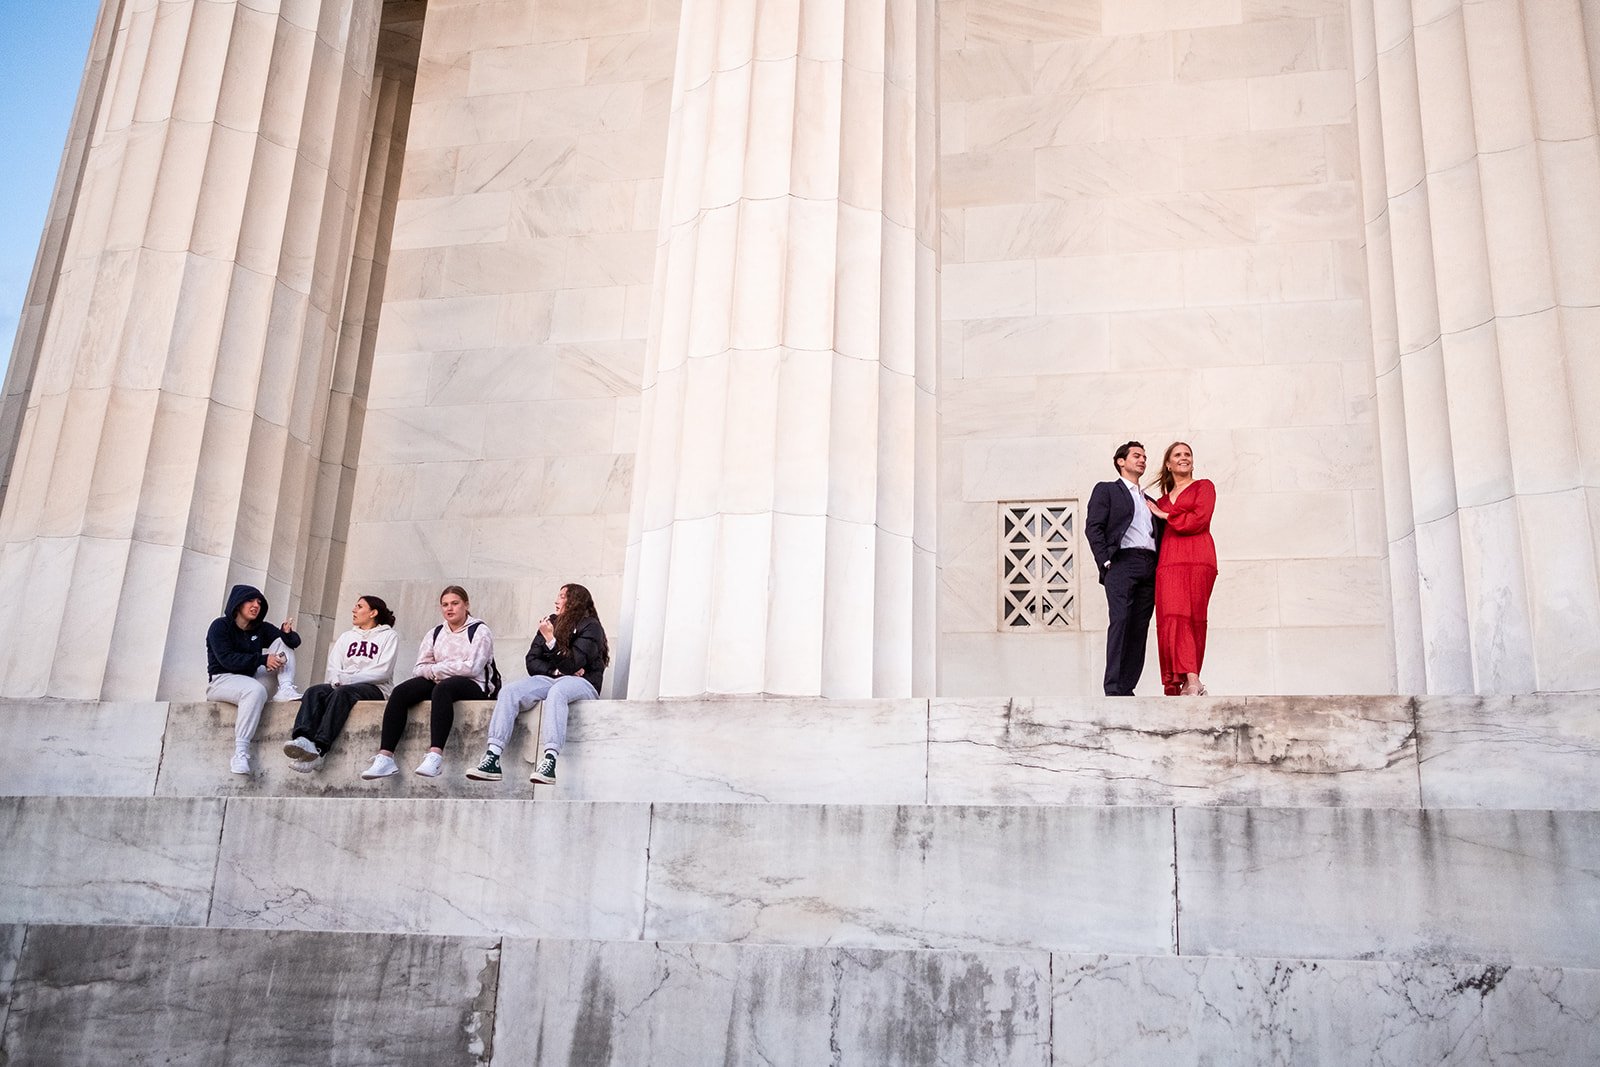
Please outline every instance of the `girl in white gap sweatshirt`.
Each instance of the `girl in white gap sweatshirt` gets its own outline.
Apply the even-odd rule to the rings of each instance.
[[[493,636],[488,626],[471,615],[467,593],[460,586],[450,585],[440,595],[442,622],[423,634],[413,678],[396,685],[388,700],[383,719],[380,750],[361,777],[368,780],[390,776],[399,772],[392,754],[404,731],[409,709],[417,703],[431,701],[430,750],[414,773],[433,778],[442,771],[442,751],[453,726],[455,701],[490,699],[487,689],[493,653]]]
[[[326,753],[342,732],[356,701],[385,699],[390,693],[398,638],[393,626],[396,617],[381,598],[372,595],[358,598],[351,612],[352,626],[332,643],[328,653],[325,682],[305,690],[291,738],[283,747],[294,771],[309,772],[320,768]]]

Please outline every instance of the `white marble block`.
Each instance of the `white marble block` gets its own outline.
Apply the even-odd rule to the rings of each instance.
[[[1172,812],[1158,808],[1077,809],[1055,808],[661,804],[655,806],[645,939],[977,949],[1043,946],[1066,949],[1119,946],[1115,951],[1173,952]]]
[[[1275,809],[1178,809],[1176,822],[1180,944],[1186,953],[1436,961],[1452,960],[1585,967],[1600,966],[1600,925],[1586,920],[1600,909],[1600,813],[1550,811]]]
[[[1600,1001],[1600,972],[1578,969],[1535,969],[1492,963],[1406,963],[1209,956],[1168,958],[1057,955],[1051,960],[1055,994],[1052,1031],[1055,1067],[1075,1067],[1112,1062],[1138,1067],[1166,1067],[1174,1063],[1300,1064],[1339,1063],[1384,1065],[1510,1063],[1556,1067],[1592,1062],[1600,1055],[1600,1032],[1591,1023]]]
[[[1597,804],[1596,782],[1600,782],[1600,700],[1585,694],[1545,694],[1505,698],[1432,696],[1416,700],[1419,733],[1421,798],[1425,807],[1509,807],[1593,810]]]
[[[444,753],[445,773],[429,779],[410,773],[428,751],[430,707],[426,703],[412,708],[395,757],[403,772],[389,778],[368,782],[359,777],[380,747],[383,701],[357,702],[343,733],[317,770],[307,773],[294,771],[284,749],[300,706],[299,702],[270,702],[263,711],[252,752],[252,773],[244,776],[230,773],[235,706],[210,702],[171,704],[161,754],[161,770],[153,792],[163,796],[263,796],[479,798],[498,797],[532,799],[535,792],[527,778],[522,757],[536,748],[540,707],[522,715],[505,753],[507,774],[499,783],[466,780],[463,772],[476,764],[484,752],[493,704],[486,701],[458,701],[454,727]]]
[[[164,747],[167,705],[156,703],[42,702],[0,701],[0,732],[7,740],[0,748],[0,792],[10,795],[152,795]]]
[[[926,797],[927,702],[922,700],[824,701],[808,698],[726,698],[696,701],[589,701],[573,705],[561,766],[559,797],[564,800],[819,802],[857,804],[917,804]]]
[[[232,1062],[256,1064],[327,1061],[374,1067],[402,1062],[481,1067],[489,1050],[501,950],[497,939],[103,926],[30,926],[3,1041],[9,1062],[39,1064],[102,1063],[204,1064],[223,1056]]]
[[[206,924],[223,817],[222,801],[198,798],[0,797],[0,835],[5,841],[6,862],[0,865],[0,922],[46,923],[111,922],[199,926]]]
[[[410,800],[230,799],[227,826],[222,836],[210,925],[279,928],[622,938],[637,937],[643,917],[649,809],[640,805],[540,804],[524,801]]]
[[[990,701],[935,699],[929,713],[929,801],[937,803],[1119,804],[1368,806],[1410,808],[1419,807],[1416,738],[1410,703],[1402,698],[1202,698],[1179,700],[1161,697]]]
[[[495,1039],[496,1056],[521,1061],[641,1063],[672,1067],[708,1062],[829,1063],[917,1066],[933,1063],[1045,1066],[1049,1061],[1049,956],[1041,951],[987,952],[914,951],[684,943],[511,940],[503,944]]]

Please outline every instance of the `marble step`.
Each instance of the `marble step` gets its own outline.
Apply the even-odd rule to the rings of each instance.
[[[1279,697],[1088,700],[953,699],[852,701],[782,698],[586,702],[574,706],[557,789],[531,788],[520,755],[536,727],[536,711],[522,718],[513,740],[506,780],[495,785],[468,782],[463,773],[480,756],[489,714],[488,704],[462,704],[442,777],[424,780],[408,773],[426,749],[426,709],[415,708],[398,756],[406,773],[372,784],[357,777],[377,747],[381,705],[358,705],[345,736],[320,773],[296,775],[281,754],[297,705],[270,704],[257,735],[256,773],[246,778],[229,774],[234,712],[228,705],[0,701],[0,793],[11,795],[498,797],[599,801],[832,803],[1457,807],[1580,809],[1596,807],[1594,783],[1600,780],[1600,701],[1591,695],[1524,697]]]
[[[1233,957],[1075,954],[1034,949],[946,951],[355,933],[40,925],[0,927],[0,1061],[44,1067],[93,1062],[382,1065],[607,1064],[676,1067],[709,1063],[921,1065],[936,1063],[1033,1067],[1116,1064],[1507,1063],[1536,1067],[1600,1063],[1600,971],[1454,961],[1409,963]]]
[[[1275,808],[569,803],[397,799],[0,797],[7,861],[0,869],[0,922],[110,923],[900,948],[999,949],[1408,960],[1458,959],[1549,966],[1600,967],[1600,812]]]

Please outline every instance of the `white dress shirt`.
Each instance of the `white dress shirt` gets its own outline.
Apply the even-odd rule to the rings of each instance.
[[[1134,511],[1133,518],[1122,538],[1119,547],[1123,549],[1134,548],[1156,551],[1154,536],[1154,519],[1146,504],[1144,495],[1137,485],[1122,477],[1120,481],[1132,496]]]

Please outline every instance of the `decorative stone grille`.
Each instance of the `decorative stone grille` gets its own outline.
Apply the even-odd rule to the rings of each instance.
[[[1000,631],[1005,632],[1044,629],[1071,629],[1077,626],[1075,566],[1076,501],[1025,502],[1000,504],[1001,559]]]

